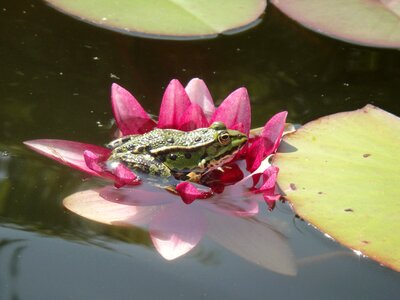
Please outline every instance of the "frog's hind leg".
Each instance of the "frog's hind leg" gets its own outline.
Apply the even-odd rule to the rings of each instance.
[[[160,176],[165,177],[171,176],[170,170],[161,162],[156,159],[152,156],[148,154],[140,154],[125,153],[113,155],[110,159],[110,161],[116,161],[124,163],[128,168],[152,175]]]

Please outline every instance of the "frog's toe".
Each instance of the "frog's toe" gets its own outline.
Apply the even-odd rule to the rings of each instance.
[[[188,181],[192,182],[199,183],[201,178],[201,174],[195,173],[196,172],[191,172],[186,175]]]
[[[169,192],[175,195],[179,195],[178,191],[176,190],[176,186],[172,185],[168,185],[170,186],[165,186],[164,189]]]

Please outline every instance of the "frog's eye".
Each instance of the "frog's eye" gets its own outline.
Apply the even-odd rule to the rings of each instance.
[[[219,143],[223,145],[225,145],[229,144],[231,140],[230,137],[229,133],[227,132],[221,132],[223,133],[219,134],[218,139]]]
[[[210,127],[211,128],[217,130],[225,130],[227,129],[224,123],[219,121],[215,121],[217,122],[213,122]]]

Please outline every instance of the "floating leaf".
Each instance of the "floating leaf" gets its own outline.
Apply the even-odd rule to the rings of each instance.
[[[257,20],[266,8],[266,0],[232,0],[228,1],[222,0],[157,0],[153,1],[143,0],[81,0],[77,1],[63,0],[45,0],[57,9],[95,25],[130,34],[156,38],[163,38],[192,39],[208,37],[213,37],[220,33],[230,30],[241,31],[255,25]]]
[[[272,3],[287,15],[311,30],[339,39],[350,42],[364,45],[393,48],[400,48],[400,0],[340,0],[332,1],[310,0],[272,0]]]
[[[400,119],[378,108],[369,105],[359,110],[331,115],[306,124],[296,132],[284,137],[280,151],[273,160],[273,164],[280,168],[278,184],[299,215],[341,243],[366,255],[400,272],[400,236],[397,230],[400,224]]]

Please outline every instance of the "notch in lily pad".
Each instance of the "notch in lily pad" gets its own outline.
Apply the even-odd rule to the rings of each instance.
[[[128,34],[150,38],[167,39],[191,39],[212,38],[222,33],[229,34],[243,31],[258,24],[267,4],[266,0],[160,0],[156,1],[140,0],[81,0],[77,1],[63,0],[45,0],[49,4],[60,11],[94,25]]]

